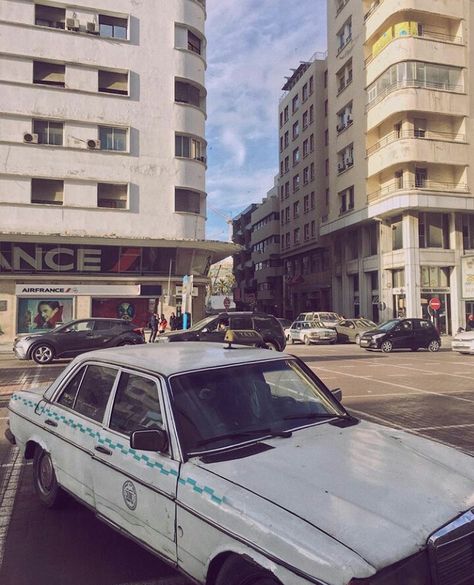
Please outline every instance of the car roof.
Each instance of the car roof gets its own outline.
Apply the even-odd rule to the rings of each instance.
[[[180,342],[126,346],[118,348],[109,348],[85,353],[77,357],[73,362],[96,360],[112,364],[141,369],[166,376],[186,372],[222,366],[245,364],[252,361],[273,361],[279,359],[293,357],[286,354],[258,348],[251,348],[244,346],[235,346],[231,349],[226,349],[223,344],[206,342],[187,342]]]

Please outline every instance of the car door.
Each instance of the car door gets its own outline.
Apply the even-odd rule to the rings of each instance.
[[[160,392],[160,381],[153,377],[126,369],[121,369],[118,382],[106,416],[106,423],[95,440],[92,467],[94,492],[97,512],[115,525],[125,530],[140,541],[145,543],[171,560],[176,561],[175,505],[179,468],[179,462],[172,458],[170,451],[164,452],[136,451],[130,447],[129,437],[133,431],[153,428],[166,429]]]
[[[90,505],[94,506],[94,497],[92,487],[91,459],[94,452],[94,441],[101,428],[107,402],[117,375],[117,369],[92,362],[83,365],[71,372],[59,389],[52,403],[41,403],[42,417],[45,425],[51,432],[51,455],[57,474],[59,483],[68,490]]]
[[[292,342],[296,341],[300,341],[301,322],[294,322],[290,330],[290,338]]]
[[[413,328],[413,324],[411,320],[403,320],[395,326],[391,333],[391,340],[395,349],[410,348],[413,346],[414,336]]]
[[[62,333],[58,341],[60,355],[77,355],[86,351],[92,350],[98,347],[98,341],[97,337],[94,333],[94,321],[90,320],[74,321],[70,326],[66,327]]]
[[[120,323],[111,320],[102,319],[93,321],[93,329],[90,338],[91,343],[94,345],[94,349],[98,349],[109,346],[110,342],[119,335],[121,334],[123,330]]]
[[[351,322],[347,320],[342,321],[337,324],[336,328],[336,332],[337,330],[339,340],[345,342],[349,341],[351,338],[351,333],[350,326]]]
[[[216,342],[224,342],[226,330],[224,326],[222,326],[224,322],[222,319],[216,318],[216,319],[207,324],[199,333],[199,341]]]

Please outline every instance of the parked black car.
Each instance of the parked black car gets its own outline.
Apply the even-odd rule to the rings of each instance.
[[[160,335],[158,339],[159,342],[183,341],[198,341],[219,342],[223,343],[225,335],[227,329],[242,330],[256,330],[262,337],[266,348],[274,350],[283,351],[286,345],[286,339],[282,328],[277,318],[269,314],[254,312],[231,312],[210,316],[198,322],[187,330],[171,332]]]
[[[27,360],[32,359],[39,364],[49,364],[53,359],[63,357],[72,357],[91,350],[127,345],[141,344],[145,342],[143,329],[132,323],[121,319],[89,318],[69,322],[50,331],[44,332],[32,333],[16,338],[14,343],[13,350],[18,359]]]
[[[364,332],[360,339],[360,347],[367,349],[379,349],[386,353],[390,352],[394,349],[410,349],[415,352],[420,348],[425,348],[432,352],[438,351],[441,346],[441,340],[438,332],[430,321],[416,318],[410,319],[394,319],[386,322],[380,325],[377,328]]]

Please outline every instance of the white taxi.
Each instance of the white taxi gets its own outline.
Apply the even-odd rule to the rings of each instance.
[[[474,331],[463,331],[456,334],[452,341],[451,345],[452,351],[458,352],[462,354],[474,354]]]
[[[222,347],[213,343],[178,343],[109,349],[84,354],[74,360],[47,390],[14,392],[9,405],[10,427],[6,435],[33,462],[35,490],[45,506],[56,506],[66,491],[93,509],[100,518],[169,562],[197,583],[211,585],[326,585],[471,584],[474,570],[472,544],[474,529],[474,459],[466,454],[407,433],[358,420],[349,414],[315,374],[296,357],[261,349]]]

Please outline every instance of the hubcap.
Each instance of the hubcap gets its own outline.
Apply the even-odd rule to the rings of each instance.
[[[35,351],[35,355],[39,362],[46,362],[50,360],[52,355],[51,349],[48,347],[40,347]]]
[[[40,462],[39,467],[39,481],[41,490],[46,494],[50,492],[53,483],[53,479],[54,475],[53,468],[49,455],[43,455]]]

